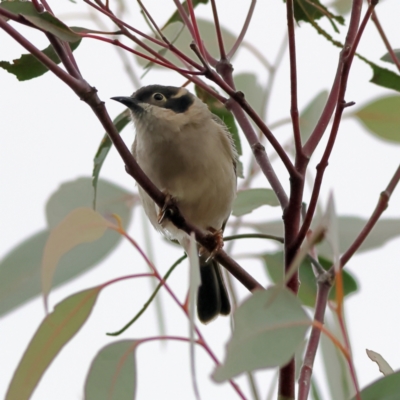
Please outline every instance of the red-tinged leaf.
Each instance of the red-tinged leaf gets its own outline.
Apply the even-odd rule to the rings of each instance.
[[[137,382],[135,351],[137,347],[138,341],[134,340],[123,340],[108,345],[100,350],[92,362],[85,383],[85,400],[132,400],[135,398]]]
[[[84,243],[92,242],[102,237],[109,225],[109,223],[98,213],[89,208],[78,208],[70,213],[51,231],[46,243],[44,250],[42,264],[42,287],[46,309],[47,309],[47,296],[50,291],[53,277],[56,268],[62,256],[78,245]]]
[[[79,330],[86,321],[92,310],[102,286],[100,286],[80,292],[69,297],[57,304],[53,312],[46,316],[36,332],[21,360],[15,372],[7,392],[6,400],[28,400],[46,370],[51,363],[63,347]]]

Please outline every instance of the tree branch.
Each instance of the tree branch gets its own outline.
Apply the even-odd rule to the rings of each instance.
[[[353,243],[345,253],[341,257],[340,261],[342,268],[344,267],[349,260],[359,248],[373,228],[380,217],[385,210],[388,206],[389,200],[393,192],[400,180],[400,164],[395,173],[389,183],[387,187],[381,194],[376,207],[374,211],[369,220]]]
[[[393,62],[396,66],[399,71],[400,71],[400,61],[396,56],[390,43],[380,23],[377,15],[375,9],[372,14],[371,18],[375,25],[384,43],[387,50],[390,55]]]
[[[298,382],[299,383],[298,400],[307,400],[311,384],[311,380],[314,362],[318,347],[321,334],[321,330],[317,326],[313,325],[306,351]],[[317,321],[323,324],[329,293],[333,283],[332,275],[325,271],[318,279],[318,285],[316,302],[314,316],[314,321]]]
[[[295,36],[294,19],[294,11],[293,0],[286,0],[287,14],[288,35],[289,47],[290,69],[291,97],[291,110],[290,110],[292,121],[294,140],[296,152],[296,157],[301,157],[302,153],[302,147],[300,130],[299,119],[297,92],[297,73],[296,50]]]
[[[358,45],[367,23],[377,2],[375,0],[370,5],[356,34],[353,41],[352,47],[348,48],[345,46],[341,53],[341,60],[339,64],[342,64],[342,69],[340,70],[339,79],[340,83],[339,88],[338,101],[330,135],[324,152],[320,162],[317,166],[317,172],[309,206],[302,226],[295,243],[297,245],[301,244],[311,224],[317,203],[324,173],[328,165],[328,161],[332,152],[335,142],[341,121],[343,112],[345,108],[354,105],[354,102],[345,103],[345,96],[349,74],[353,59]],[[304,153],[308,153],[306,149]],[[305,149],[309,142],[308,140]]]
[[[344,46],[340,54],[338,66],[332,88],[326,104],[319,120],[308,140],[304,146],[303,149],[305,156],[310,157],[312,155],[320,141],[324,133],[332,115],[337,105],[341,98],[338,92],[346,86],[347,81],[344,77],[343,69],[349,53],[354,44],[355,39],[358,31],[359,23],[361,16],[362,0],[354,0],[353,2],[349,26]]]
[[[243,26],[241,31],[237,39],[232,48],[229,52],[227,56],[227,60],[231,60],[234,55],[243,41],[251,21],[256,3],[256,0],[252,0],[249,10],[247,14],[246,19]]]

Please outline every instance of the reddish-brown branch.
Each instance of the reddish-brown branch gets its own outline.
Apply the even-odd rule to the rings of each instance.
[[[347,83],[354,55],[367,23],[377,2],[370,3],[370,5],[354,38],[352,46],[348,48],[344,48],[341,53],[341,60],[338,66],[342,65],[342,68],[339,68],[338,73],[340,70],[340,83],[338,97],[338,101],[329,139],[326,147],[320,162],[317,166],[317,172],[309,206],[302,226],[298,235],[295,245],[300,246],[306,235],[312,221],[316,207],[325,170],[327,168],[329,159],[333,149],[341,121],[343,112],[345,108],[354,105],[354,102],[345,103],[345,96]]]
[[[321,330],[317,326],[313,326],[307,346],[301,371],[298,382],[299,382],[298,400],[307,400],[311,384],[311,380],[314,362],[318,347],[321,334]],[[316,302],[314,316],[314,321],[318,321],[322,324],[324,323],[324,319],[326,307],[330,290],[332,286],[332,279],[329,279],[329,273],[325,273],[321,275],[318,281],[318,285]]]
[[[303,148],[304,155],[310,158],[320,141],[324,133],[332,115],[337,105],[338,101],[343,101],[339,95],[339,91],[346,86],[346,81],[343,74],[343,68],[350,50],[353,45],[358,31],[359,23],[361,16],[362,0],[354,0],[353,2],[349,26],[344,46],[339,58],[338,67],[329,97],[319,120],[316,126]]]
[[[298,109],[297,78],[296,46],[295,38],[294,15],[294,9],[293,0],[286,0],[287,14],[288,36],[289,47],[290,69],[291,98],[291,108],[290,112],[291,114],[293,131],[295,147],[296,151],[296,157],[301,156],[302,152],[301,136],[300,132],[299,115]]]
[[[278,198],[281,205],[282,209],[286,208],[288,203],[288,199],[284,189],[272,166],[264,147],[259,141],[257,135],[254,130],[253,127],[241,107],[236,102],[232,102],[229,106],[236,119],[243,131],[250,145],[256,160]]]
[[[234,55],[243,41],[244,38],[250,24],[253,14],[256,3],[256,0],[252,0],[250,6],[249,10],[247,14],[246,19],[243,26],[241,31],[237,39],[232,48],[229,52],[226,59],[230,60]]]
[[[92,34],[84,33],[80,33],[78,34],[84,38],[90,38],[102,41],[119,47],[129,52],[147,60],[169,69],[173,70],[182,74],[191,75],[204,75],[205,71],[195,71],[182,69],[177,67],[168,61],[168,60],[161,56],[159,56],[160,60],[151,57],[143,53],[137,51],[128,46],[125,45],[116,39],[111,39],[96,35]],[[161,59],[166,61],[160,61]]]
[[[375,25],[378,31],[393,62],[396,66],[399,71],[400,71],[400,61],[396,56],[392,47],[380,23],[377,15],[375,9],[372,14],[371,18]]]
[[[216,6],[215,0],[211,0],[212,9],[214,21],[215,28],[217,36],[218,44],[220,53],[220,57],[221,61],[226,59],[226,54],[220,26],[218,14]]]
[[[109,9],[100,7],[89,0],[82,0],[93,8],[110,18],[118,27],[122,26],[126,28],[148,40],[160,46],[165,48],[167,47],[165,43],[148,35],[133,27],[125,22],[121,20],[112,13]]]
[[[343,268],[349,260],[359,248],[365,240],[388,205],[389,200],[395,188],[400,180],[400,166],[399,166],[387,187],[381,194],[377,205],[372,215],[365,226],[360,233],[353,243],[349,248],[342,256],[340,261]]]
[[[187,0],[187,5],[194,32],[194,39],[196,43],[200,50],[201,54],[205,57],[207,57],[207,54],[202,40],[201,37],[196,18],[193,5],[192,0]]]

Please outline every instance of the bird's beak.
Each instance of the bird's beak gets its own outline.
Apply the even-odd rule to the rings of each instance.
[[[111,99],[119,102],[125,105],[131,110],[135,113],[139,113],[144,111],[144,109],[140,106],[138,102],[135,98],[129,97],[118,96],[116,97],[112,97]]]

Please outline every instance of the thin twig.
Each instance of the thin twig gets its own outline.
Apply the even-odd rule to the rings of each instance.
[[[82,0],[93,8],[110,18],[117,26],[123,26],[128,29],[135,33],[152,42],[162,47],[166,48],[168,46],[162,41],[154,38],[144,33],[121,20],[110,11],[110,10],[100,7],[89,0]]]
[[[214,21],[215,29],[216,31],[221,60],[225,60],[227,58],[224,46],[221,29],[220,26],[218,14],[216,6],[215,0],[211,0],[212,9]]]
[[[393,62],[396,66],[399,71],[400,71],[400,61],[397,57],[381,25],[375,10],[374,10],[372,14],[371,18],[375,25],[378,31]]]
[[[362,4],[362,0],[354,0],[353,2],[349,26],[344,45],[339,58],[338,67],[336,73],[328,99],[320,118],[316,126],[303,148],[305,156],[310,157],[312,155],[320,141],[327,127],[333,113],[339,101],[344,101],[339,94],[339,92],[346,88],[347,78],[344,77],[344,65],[349,62],[348,56],[356,38],[358,31],[361,14]]]
[[[244,23],[241,31],[232,48],[229,52],[227,56],[228,61],[229,59],[230,61],[242,43],[249,26],[251,21],[256,3],[256,0],[252,0],[250,6],[249,10],[247,14],[246,19]]]
[[[337,106],[328,142],[320,162],[317,166],[317,172],[309,206],[302,226],[296,240],[296,245],[300,245],[304,238],[311,224],[317,203],[324,173],[328,165],[328,161],[332,152],[338,132],[342,117],[343,112],[345,108],[354,105],[354,102],[345,103],[345,96],[348,78],[354,55],[367,23],[371,15],[376,2],[370,4],[361,24],[359,29],[356,33],[351,48],[344,48],[341,53],[341,57],[342,69],[339,68],[340,72],[339,78],[340,82]],[[304,152],[307,152],[306,148],[308,141],[304,147]]]
[[[298,108],[297,79],[296,45],[295,40],[294,13],[294,7],[293,0],[286,0],[287,13],[288,35],[289,48],[290,70],[291,98],[291,108],[290,112],[291,114],[293,131],[295,147],[296,151],[296,157],[301,157],[302,153],[302,148]]]
[[[314,362],[318,347],[321,334],[321,330],[315,326],[313,326],[308,342],[300,375],[298,380],[299,384],[298,400],[307,400],[311,384],[311,380]],[[332,282],[327,280],[321,280],[318,282],[317,295],[314,316],[314,321],[318,321],[322,324],[324,323],[324,319],[326,307],[330,290],[332,286]]]
[[[346,252],[341,256],[340,263],[343,268],[349,260],[359,248],[365,240],[388,205],[389,200],[393,192],[400,180],[400,165],[396,171],[389,183],[386,189],[380,194],[380,198],[374,211],[367,223],[362,230],[355,240]]]

